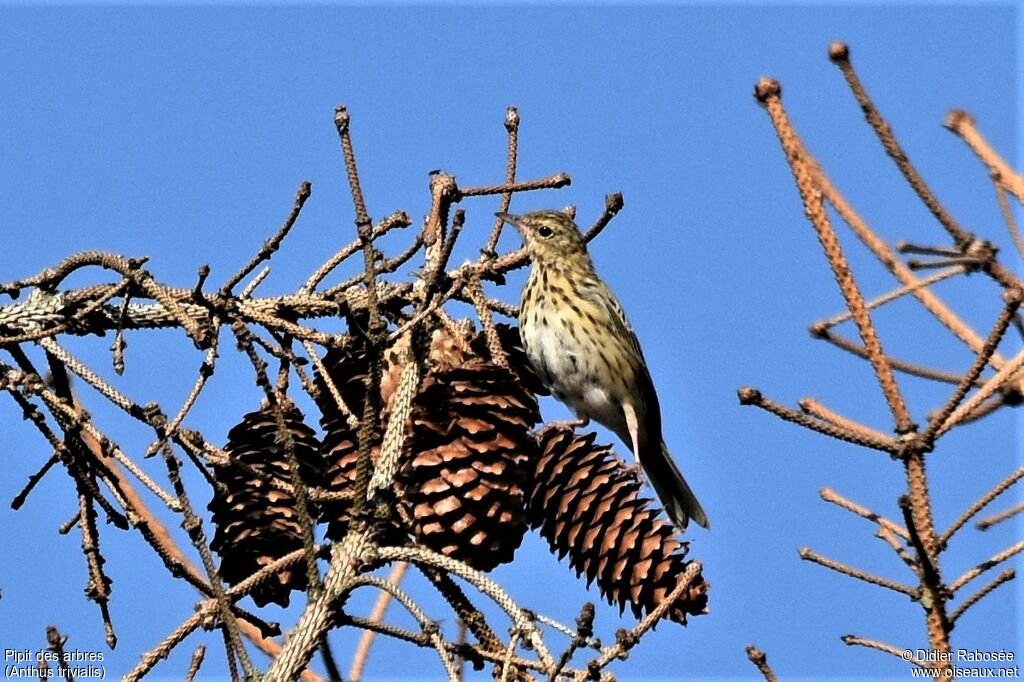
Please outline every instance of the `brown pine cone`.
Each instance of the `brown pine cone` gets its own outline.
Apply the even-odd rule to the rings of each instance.
[[[326,465],[325,488],[328,492],[345,493],[354,492],[358,452],[358,430],[350,425],[347,418],[338,407],[323,378],[317,373],[315,378],[319,393],[317,403],[321,411],[320,424],[324,431],[322,450]],[[333,348],[324,356],[323,363],[345,404],[357,420],[361,419],[366,393],[365,381],[369,365],[366,349],[353,344],[343,349]],[[340,539],[347,531],[352,503],[352,498],[324,501],[321,507],[321,519],[328,522],[327,538],[334,540]],[[382,430],[378,422],[373,430],[373,447],[375,451],[379,446]]]
[[[595,434],[579,435],[564,427],[546,427],[538,436],[542,455],[536,460],[527,508],[531,527],[537,528],[559,558],[567,556],[577,575],[585,574],[589,583],[596,581],[600,592],[612,603],[617,603],[622,611],[628,604],[636,618],[651,611],[673,590],[689,563],[685,559],[689,543],[677,539],[675,529],[649,499],[641,497],[641,484],[629,467],[616,457],[609,445],[594,445]],[[687,615],[706,614],[708,583],[699,575],[669,609],[666,616],[685,625]]]
[[[485,571],[511,560],[525,533],[525,485],[529,467],[527,461],[536,458],[537,444],[529,430],[540,419],[536,400],[515,373],[486,360],[487,348],[482,334],[470,339],[439,328],[432,334],[423,377],[413,403],[406,448],[396,479],[399,511],[420,544]],[[328,489],[336,491],[353,490],[358,452],[357,435],[334,405],[323,381],[318,379],[321,389],[322,424],[325,430],[324,452],[328,468]],[[350,409],[360,414],[365,394],[366,352],[351,348],[346,351],[329,351],[324,364]],[[374,430],[375,459],[409,350],[410,339],[406,335],[382,354],[381,393],[382,412]],[[325,503],[323,518],[329,521],[328,538],[341,537],[349,520],[350,501]],[[514,329],[504,334],[518,342],[518,332]]]
[[[237,584],[262,567],[303,546],[302,536],[292,484],[291,469],[286,451],[278,430],[273,407],[267,406],[248,414],[229,433],[225,451],[236,464],[219,465],[212,468],[216,484],[214,497],[208,505],[216,531],[210,547],[221,556],[220,575],[231,585]],[[302,481],[308,486],[319,486],[323,475],[323,462],[315,433],[304,423],[302,414],[293,404],[283,405],[286,427],[291,437]],[[280,572],[254,589],[250,594],[257,605],[263,606],[272,601],[283,606],[288,604],[290,590],[304,590],[308,584],[303,564]],[[270,481],[276,481],[283,486],[275,486]]]
[[[446,332],[438,330],[432,340],[429,370],[413,403],[411,445],[398,477],[400,500],[411,521],[416,539],[431,549],[466,562],[483,571],[511,560],[526,531],[525,492],[529,462],[536,458],[536,443],[529,430],[540,419],[536,400],[512,371],[498,366],[483,357],[459,351]],[[469,346],[476,350],[481,344],[474,341]]]

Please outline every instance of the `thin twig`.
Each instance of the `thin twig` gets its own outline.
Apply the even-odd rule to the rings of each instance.
[[[506,111],[504,124],[508,135],[505,184],[510,186],[515,182],[518,152],[518,135],[520,120],[518,109],[511,105]],[[491,234],[483,250],[485,254],[495,255],[495,249],[505,222],[502,218],[496,218]],[[509,190],[502,193],[502,197],[499,212],[504,213],[508,212],[513,192]]]
[[[463,197],[499,194],[507,192],[521,192],[542,189],[557,189],[571,184],[571,178],[569,174],[562,172],[548,177],[535,180],[473,187],[462,189],[460,193]]]
[[[1017,290],[1007,290],[1004,295],[1005,305],[982,348],[978,353],[971,367],[965,374],[946,403],[931,420],[921,437],[925,444],[930,445],[938,433],[948,429],[947,424],[956,408],[979,377],[1005,334],[1024,297],[1024,292]]]
[[[786,407],[766,398],[756,389],[749,387],[742,387],[737,391],[741,405],[753,405],[772,413],[784,420],[824,434],[834,438],[895,455],[900,449],[899,444],[891,438],[881,440],[871,437],[863,431],[851,431],[831,422],[813,418],[803,413]]]
[[[954,276],[966,273],[962,265],[942,270],[918,281],[899,287],[870,301],[865,304],[868,310],[880,307],[912,293]],[[828,319],[813,324],[812,328],[820,327],[828,329],[850,319],[853,315],[847,310]]]
[[[951,627],[955,625],[960,616],[977,603],[1000,586],[1014,579],[1016,574],[1014,569],[1006,568],[999,575],[969,597],[961,604],[956,608],[950,616],[950,621]]]
[[[817,418],[831,423],[852,433],[859,433],[865,438],[880,442],[892,439],[887,435],[843,416],[826,407],[814,398],[806,397],[799,400],[798,404],[802,411]]]
[[[640,638],[661,619],[676,600],[688,589],[690,584],[701,572],[702,566],[698,560],[689,563],[687,567],[679,577],[676,586],[657,607],[647,614],[641,622],[618,638],[615,644],[606,648],[599,657],[589,662],[586,671],[582,671],[576,675],[575,682],[583,682],[595,671],[601,670],[614,660],[623,656],[638,642]]]
[[[962,376],[954,373],[938,370],[895,358],[891,356],[886,356],[889,363],[894,370],[907,374],[945,383],[956,384],[962,380]],[[864,346],[820,326],[814,325],[810,330],[813,337],[822,339],[841,349],[864,359],[868,359],[868,353]],[[976,383],[981,386],[981,381]]]
[[[954,593],[976,577],[1006,561],[1024,550],[1024,541],[1021,541],[998,553],[989,559],[979,564],[966,572],[949,585],[949,590]]]
[[[949,539],[972,518],[993,501],[1001,495],[1013,485],[1024,477],[1024,466],[1022,466],[1001,481],[976,501],[962,513],[940,537],[939,541],[942,546],[948,544]]]
[[[958,246],[964,246],[972,239],[972,235],[961,227],[944,208],[912,164],[893,134],[890,126],[882,117],[867,93],[854,69],[850,60],[848,47],[845,43],[835,42],[830,45],[829,52],[830,58],[840,69],[868,122],[875,132],[887,153],[894,161],[902,174],[925,205],[948,232]]]
[[[354,581],[352,587],[372,586],[391,594],[395,601],[402,605],[417,622],[425,636],[430,640],[440,657],[450,682],[455,682],[457,676],[456,669],[440,631],[438,624],[428,619],[426,615],[411,596],[399,588],[397,584],[372,576],[362,576]]]
[[[11,502],[11,508],[17,510],[21,508],[28,496],[36,486],[55,464],[60,463],[60,455],[55,451],[39,470],[31,476],[26,484]]]
[[[605,200],[605,206],[601,216],[597,220],[584,234],[584,240],[589,243],[601,233],[610,222],[622,209],[624,205],[623,195],[619,192],[606,195]]]
[[[847,499],[828,487],[820,489],[819,494],[823,500],[834,504],[861,517],[874,522],[908,542],[910,538],[907,529],[893,521]]]
[[[505,611],[513,621],[513,625],[528,633],[526,640],[537,652],[541,660],[548,666],[553,665],[553,660],[549,651],[528,613],[514,601],[500,584],[484,574],[471,568],[463,563],[437,553],[415,547],[383,547],[378,550],[380,560],[394,560],[409,561],[417,564],[435,567],[452,573],[468,581],[477,589]],[[670,604],[665,604],[666,611]]]
[[[228,296],[236,285],[245,277],[253,271],[262,263],[270,258],[278,249],[281,243],[294,225],[306,201],[311,194],[311,183],[305,181],[299,186],[292,209],[282,225],[274,235],[265,242],[253,259],[227,280],[219,292],[222,297]]]
[[[970,114],[962,110],[955,109],[949,112],[945,121],[945,126],[963,139],[971,149],[988,168],[993,176],[998,178],[998,182],[1004,186],[1020,201],[1024,203],[1024,178],[1013,169],[994,149],[980,133],[975,126],[975,120]]]
[[[965,401],[945,420],[944,425],[936,431],[935,437],[938,438],[974,411],[993,394],[1008,384],[1011,380],[1015,379],[1019,371],[1024,365],[1024,351],[1021,351],[1003,366],[995,375],[991,377],[973,394]]]
[[[204,660],[206,648],[204,644],[199,644],[194,651],[190,661],[189,667],[183,682],[193,682]]]
[[[1024,501],[1012,506],[1007,509],[987,517],[979,520],[976,524],[976,528],[983,531],[987,530],[991,527],[999,523],[1007,520],[1024,511]]]
[[[352,660],[348,675],[350,682],[360,682],[370,650],[374,640],[375,630],[366,629],[361,636]],[[382,623],[393,596],[390,591],[382,590],[379,595],[369,617],[370,622]],[[402,580],[409,566],[407,562],[397,562],[387,578],[388,582],[397,586]]]
[[[766,682],[778,682],[778,678],[768,663],[766,654],[753,644],[746,647],[746,653],[748,658],[757,668]]]
[[[361,629],[371,629],[380,634],[422,647],[434,647],[433,643],[421,632],[416,632],[385,623],[374,623],[365,618],[343,614],[338,622],[343,625],[352,625]],[[445,641],[443,645],[454,655],[480,662],[487,661],[504,664],[506,651],[502,647],[495,651],[462,643]],[[515,667],[543,672],[547,669],[541,662],[516,656],[512,662]],[[567,667],[562,671],[561,676],[571,678],[577,676],[581,671]],[[602,682],[611,682],[608,678],[602,677]]]
[[[920,580],[922,576],[922,569],[916,560],[911,556],[907,550],[906,544],[888,527],[880,525],[877,530],[875,536],[887,543],[905,565],[909,567]]]
[[[356,239],[327,260],[315,271],[299,289],[300,293],[311,293],[335,268],[360,249],[362,245],[360,240]],[[376,240],[396,228],[404,228],[411,225],[411,219],[405,211],[398,210],[381,221],[373,228],[372,239]]]
[[[1001,214],[1017,250],[1019,256],[1024,257],[1024,239],[1021,234],[1012,210],[1009,205],[1004,188],[998,177],[993,177],[993,184]]]
[[[905,653],[911,649],[900,648],[881,642],[848,634],[841,637],[841,641],[848,646],[861,646],[885,652],[897,657],[902,661],[911,663],[921,668],[929,669],[933,667],[930,663],[915,657],[908,660]]]
[[[555,682],[559,675],[572,659],[576,651],[580,648],[587,645],[593,634],[593,626],[596,614],[594,603],[586,602],[576,620],[576,632],[570,632],[571,640],[557,663],[548,676],[548,682]]]
[[[918,598],[918,591],[914,588],[862,570],[825,557],[804,546],[798,552],[801,559],[815,563],[848,576],[904,594],[915,600]]]

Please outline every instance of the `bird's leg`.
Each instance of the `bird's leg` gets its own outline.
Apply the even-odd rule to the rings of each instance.
[[[645,482],[643,471],[639,456],[639,426],[635,410],[631,405],[627,403],[623,407],[627,428],[630,436],[634,458],[634,463],[625,467],[626,473],[636,477],[641,483]]]

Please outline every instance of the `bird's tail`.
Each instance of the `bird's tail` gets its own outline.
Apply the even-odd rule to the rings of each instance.
[[[648,448],[647,456],[640,459],[642,465],[661,502],[675,525],[681,529],[685,529],[690,518],[705,529],[709,528],[709,522],[705,512],[675,463],[665,443],[661,442],[659,448]]]

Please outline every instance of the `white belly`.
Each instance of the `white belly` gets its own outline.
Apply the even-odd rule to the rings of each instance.
[[[622,409],[622,396],[614,395],[602,379],[594,370],[597,349],[581,338],[573,338],[562,324],[560,319],[549,320],[549,325],[533,324],[521,329],[524,345],[529,359],[539,377],[557,399],[566,404],[580,419],[592,419],[618,433],[625,429],[625,418]]]

